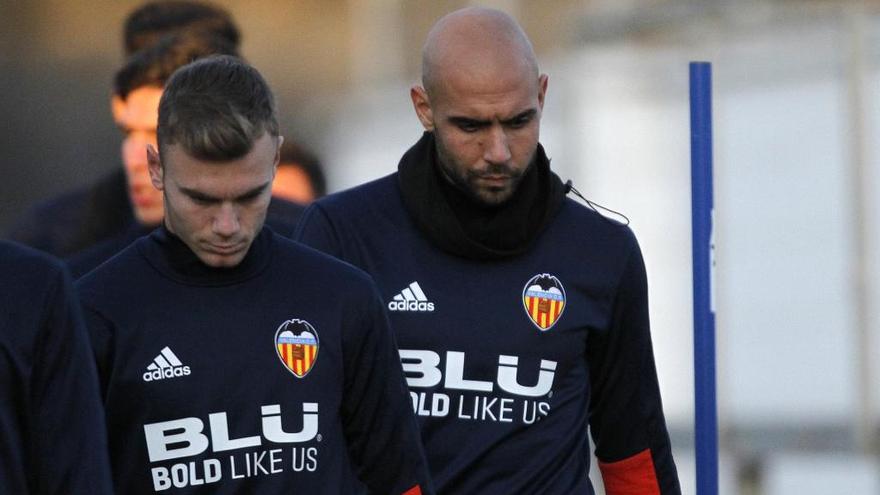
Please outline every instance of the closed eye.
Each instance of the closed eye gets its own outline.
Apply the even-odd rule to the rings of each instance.
[[[197,190],[183,187],[179,190],[197,204],[204,206],[208,206],[221,203],[224,199],[212,196]],[[253,202],[261,196],[271,185],[271,180],[246,192],[232,199],[232,201],[242,204],[248,204]]]
[[[524,127],[530,123],[534,118],[537,113],[536,109],[531,109],[521,113],[510,119],[505,120],[503,123],[506,127],[508,127],[516,129]]]
[[[207,206],[218,203],[219,201],[218,199],[207,196],[194,191],[183,191],[193,202],[203,206]]]

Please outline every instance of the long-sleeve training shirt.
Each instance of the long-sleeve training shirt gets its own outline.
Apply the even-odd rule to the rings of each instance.
[[[263,229],[242,262],[231,270],[206,267],[180,239],[161,227],[77,282],[102,379],[115,487],[120,494],[151,494],[362,493],[364,484],[370,494],[430,494],[427,472],[394,341],[373,282],[364,272]]]
[[[568,199],[528,253],[496,261],[475,261],[450,255],[431,244],[419,230],[404,207],[397,173],[315,202],[303,215],[296,235],[299,240],[361,268],[374,277],[387,304],[435,485],[442,494],[593,494],[588,477],[589,462],[588,425],[592,432],[607,494],[678,494],[680,490],[661,405],[649,327],[646,276],[641,253],[632,231]]]

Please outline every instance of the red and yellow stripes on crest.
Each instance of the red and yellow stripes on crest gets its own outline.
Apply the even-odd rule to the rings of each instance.
[[[561,313],[565,304],[564,301],[560,301],[552,299],[528,296],[524,296],[524,303],[528,313],[532,320],[542,329],[546,329],[552,326]],[[545,308],[542,310],[542,305]]]
[[[301,377],[307,373],[313,365],[317,352],[317,346],[298,344],[282,343],[278,345],[278,350],[281,357],[286,366],[295,374]]]

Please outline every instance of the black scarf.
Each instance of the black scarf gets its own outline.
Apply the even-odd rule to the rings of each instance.
[[[398,166],[399,181],[405,206],[419,228],[434,245],[449,253],[465,258],[484,261],[507,258],[527,252],[535,240],[559,211],[566,193],[565,186],[556,174],[549,170],[549,161],[540,143],[531,163],[512,197],[500,205],[488,206],[480,203],[447,180],[439,168],[433,133],[425,132],[421,139],[404,154]]]

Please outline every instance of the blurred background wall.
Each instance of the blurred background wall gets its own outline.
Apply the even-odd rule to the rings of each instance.
[[[501,0],[479,4],[501,8],[518,18],[535,44],[542,70],[551,76],[541,136],[556,171],[591,199],[626,214],[641,241],[648,268],[654,338],[664,402],[685,492],[694,492],[687,61],[706,60],[714,63],[717,287],[722,494],[880,494],[880,366],[880,60],[880,1]],[[409,104],[408,87],[419,79],[419,47],[435,19],[470,2],[445,0],[260,0],[216,2],[230,10],[243,29],[243,54],[266,76],[278,95],[285,133],[316,151],[324,159],[331,191],[394,172],[399,156],[422,132]],[[113,72],[122,63],[121,23],[135,1],[0,0],[0,168],[0,232],[32,202],[87,182],[119,165],[119,137],[110,117],[109,96]]]

